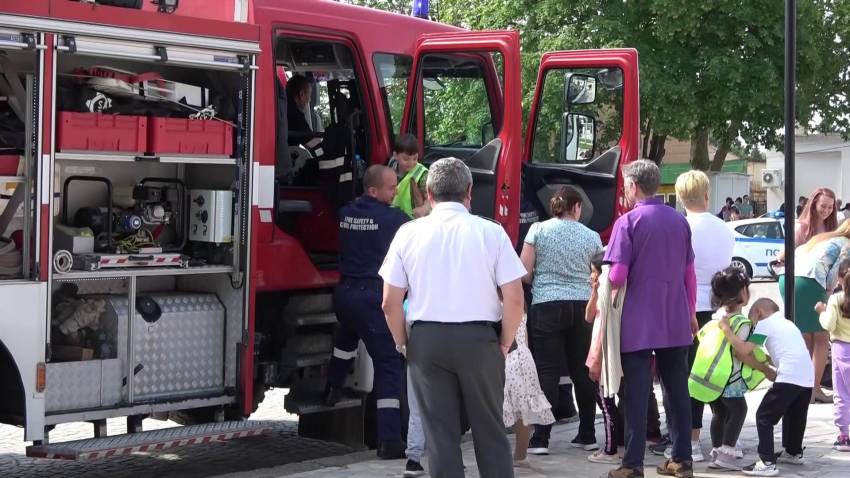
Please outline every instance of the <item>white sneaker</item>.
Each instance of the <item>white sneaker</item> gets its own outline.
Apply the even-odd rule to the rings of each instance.
[[[778,454],[777,458],[777,462],[782,463],[795,465],[799,466],[804,464],[803,454],[795,455],[790,454],[784,450]]]
[[[741,466],[738,462],[734,455],[734,451],[726,447],[727,451],[719,450],[711,464],[709,466],[716,469],[720,469],[736,471],[741,470]]]
[[[765,463],[760,459],[752,465],[744,467],[742,471],[745,475],[752,476],[758,476],[773,477],[779,475],[779,471],[775,463]]]
[[[692,441],[692,462],[701,462],[706,461],[702,451],[701,446],[699,441]]]
[[[692,462],[702,462],[706,460],[702,452],[701,446],[699,441],[692,441]],[[669,448],[665,449],[664,456],[667,459],[672,459],[672,447],[667,447]]]
[[[593,463],[605,464],[614,465],[619,465],[621,462],[620,456],[617,454],[610,455],[606,454],[603,450],[598,450],[588,456],[588,460]]]
[[[738,459],[742,459],[744,456],[743,446],[740,441],[739,439],[737,442],[736,440],[735,451],[735,457]]]

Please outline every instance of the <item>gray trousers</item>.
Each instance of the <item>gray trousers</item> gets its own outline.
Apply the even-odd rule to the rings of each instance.
[[[461,436],[461,407],[465,405],[472,431],[475,453],[480,476],[490,478],[514,478],[513,460],[502,417],[505,377],[504,360],[494,328],[485,325],[462,324],[416,323],[412,328],[407,351],[414,391],[419,405],[429,450],[429,469],[431,478],[461,478],[465,476],[460,446]]]

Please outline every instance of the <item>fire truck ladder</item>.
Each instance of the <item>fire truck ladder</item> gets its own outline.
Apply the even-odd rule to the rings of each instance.
[[[26,450],[27,457],[72,460],[90,460],[129,455],[134,453],[157,452],[188,445],[227,441],[233,439],[260,435],[271,432],[277,425],[273,422],[247,421],[230,421],[170,428],[105,437],[28,446]]]

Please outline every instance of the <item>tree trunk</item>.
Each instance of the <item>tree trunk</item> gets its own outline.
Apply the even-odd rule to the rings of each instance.
[[[731,123],[726,132],[722,138],[721,138],[710,166],[710,170],[717,172],[721,171],[726,158],[730,150],[732,142],[738,134],[738,128],[736,123]]]
[[[709,131],[707,127],[701,126],[697,126],[692,134],[691,141],[691,164],[694,169],[705,171],[710,167],[708,144],[709,142]]]
[[[652,134],[652,136],[649,154],[648,158],[660,166],[666,153],[665,147],[667,135]]]
[[[644,127],[642,132],[643,134],[642,151],[641,158],[649,158],[649,152],[652,129],[652,124],[651,119],[647,119]]]

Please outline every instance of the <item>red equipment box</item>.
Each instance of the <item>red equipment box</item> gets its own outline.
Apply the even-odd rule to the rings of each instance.
[[[57,150],[62,151],[96,151],[119,152],[144,153],[147,148],[147,132],[148,118],[140,116],[129,116],[109,115],[98,113],[83,113],[59,111],[57,130]]]
[[[233,152],[233,126],[220,121],[177,118],[165,118],[155,117],[150,119],[151,125],[148,138],[148,152],[155,154],[177,154],[231,156]]]

